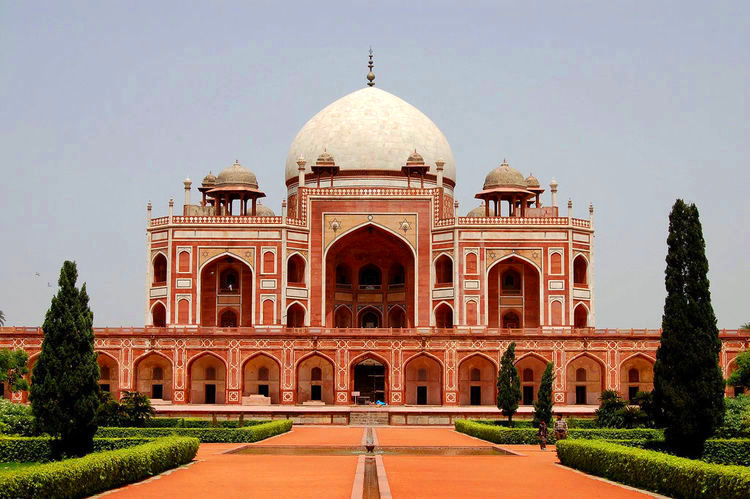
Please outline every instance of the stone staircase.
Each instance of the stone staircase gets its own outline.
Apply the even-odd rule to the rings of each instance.
[[[389,411],[376,410],[378,411],[351,411],[348,424],[358,426],[364,426],[368,425],[378,426],[389,425]]]

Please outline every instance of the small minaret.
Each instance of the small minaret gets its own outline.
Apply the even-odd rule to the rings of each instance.
[[[170,198],[169,203],[169,210],[168,214],[170,222],[170,224],[173,216],[174,201],[174,198]]]
[[[445,162],[443,160],[439,159],[434,163],[436,164],[437,176],[437,187],[442,189],[443,185],[444,166]]]
[[[572,212],[573,206],[572,199],[569,199],[568,202],[568,218],[572,218]]]
[[[191,187],[192,183],[189,177],[184,180],[184,186],[185,194],[184,203],[185,207],[189,206],[190,204],[190,195]]]
[[[286,200],[282,200],[281,217],[283,218],[287,216],[287,202]]]
[[[368,65],[369,69],[369,72],[366,77],[368,81],[367,85],[371,87],[374,86],[374,82],[375,76],[373,72],[373,52],[371,47],[370,46],[369,53],[369,61]]]
[[[306,161],[301,155],[296,162],[298,166],[298,189],[304,186],[305,178],[305,169]]]
[[[589,218],[591,226],[592,227],[593,227],[594,221],[594,208],[593,203],[590,203],[589,208]]]
[[[149,200],[147,204],[147,226],[151,226],[150,225],[152,217],[152,204],[150,200]]]
[[[557,207],[557,198],[558,184],[554,178],[550,183],[551,200],[551,204],[553,207]]]

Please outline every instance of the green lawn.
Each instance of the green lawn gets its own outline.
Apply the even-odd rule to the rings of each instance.
[[[14,472],[39,464],[35,462],[0,462],[0,474],[10,473]]]

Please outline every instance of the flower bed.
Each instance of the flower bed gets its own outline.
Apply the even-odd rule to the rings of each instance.
[[[143,428],[109,427],[99,428],[96,437],[121,438],[130,438],[134,437],[153,438],[172,435],[187,436],[197,438],[203,443],[247,443],[254,442],[289,431],[292,426],[292,420],[279,420],[240,428],[178,428]]]
[[[81,458],[70,459],[28,467],[12,473],[0,474],[0,498],[55,497],[84,497],[143,479],[189,462],[195,457],[199,444],[198,439],[181,437],[165,437],[154,441],[124,449],[93,453]]]
[[[568,439],[557,443],[557,453],[562,464],[592,474],[632,486],[649,490],[674,497],[708,497],[720,499],[750,498],[750,469],[740,466],[727,466],[673,456],[660,452],[630,447],[603,441]]]

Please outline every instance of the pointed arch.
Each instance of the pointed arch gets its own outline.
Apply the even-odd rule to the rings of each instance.
[[[406,404],[429,405],[442,405],[443,401],[443,375],[444,367],[442,362],[436,357],[426,352],[419,352],[410,357],[404,362],[403,367],[405,375],[405,380],[404,387]]]
[[[450,328],[454,327],[455,312],[451,303],[447,301],[440,301],[433,309],[433,320],[436,328]]]
[[[285,313],[286,320],[284,324],[288,327],[304,327],[308,322],[308,314],[306,306],[302,302],[295,300],[288,304]]]
[[[539,325],[545,324],[544,303],[544,275],[541,267],[534,261],[522,255],[515,253],[511,253],[500,258],[489,265],[483,273],[483,282],[485,290],[489,290],[490,276],[493,269],[507,260],[516,259],[528,264],[536,271],[536,277],[538,280],[538,319]],[[486,324],[490,325],[490,292],[484,293],[484,308],[486,315]],[[501,327],[499,312],[498,313],[498,323],[497,327]],[[524,316],[526,315],[524,310]]]
[[[481,352],[474,352],[467,356],[458,363],[458,399],[459,405],[495,405],[497,393],[497,378],[498,366],[494,359]]]
[[[287,281],[288,285],[292,286],[305,287],[307,280],[307,271],[308,263],[306,258],[299,251],[293,251],[288,256],[286,260],[287,272]]]
[[[173,385],[174,363],[172,359],[166,355],[156,350],[149,350],[134,359],[132,372],[133,382],[132,386],[139,392],[145,394],[153,399],[172,400]],[[154,377],[154,369],[157,367],[162,369],[162,377]],[[150,368],[147,364],[151,364]]]
[[[641,352],[636,352],[621,361],[618,367],[619,386],[619,390],[624,399],[633,401],[637,393],[641,391],[650,392],[653,388],[653,372],[655,359]],[[636,371],[633,376],[631,371]]]
[[[584,302],[580,302],[575,305],[573,314],[574,320],[574,328],[585,328],[589,326],[590,310],[588,306]]]
[[[448,287],[453,285],[455,261],[452,255],[446,252],[441,252],[433,258],[433,266],[435,279],[434,280],[434,287]]]
[[[564,371],[566,380],[567,404],[597,405],[602,391],[605,389],[607,372],[606,365],[602,360],[588,352],[583,352],[574,356],[566,363]],[[577,373],[579,369],[584,369],[586,373],[586,381],[578,381],[579,377]]]
[[[213,351],[205,350],[190,357],[186,363],[187,383],[190,403],[207,404],[222,404],[226,402],[226,386],[228,370],[228,362]],[[201,366],[205,359],[212,359],[219,362],[220,371],[214,371],[214,376],[209,376],[208,371],[214,366]]]
[[[167,314],[166,303],[161,300],[156,300],[151,306],[149,310],[149,314],[151,325],[155,327],[165,327],[167,324]]]
[[[250,307],[246,314],[243,306],[240,316],[238,316],[238,325],[244,325],[251,326],[255,324],[256,271],[253,264],[235,254],[225,250],[221,253],[211,257],[197,267],[196,289],[197,299],[196,304],[195,323],[200,325],[204,324],[205,318],[203,313],[204,303],[204,292],[203,273],[207,266],[225,257],[230,257],[249,269],[250,273],[249,279],[243,280],[240,274],[242,303],[245,303],[246,299]],[[249,289],[242,289],[246,281],[249,285]],[[218,289],[213,291],[218,294]]]
[[[349,367],[350,391],[359,391],[361,396],[368,397],[370,403],[377,400],[388,402],[390,398],[389,388],[390,384],[389,380],[390,364],[383,356],[371,351],[366,351],[356,356],[350,360]],[[374,361],[382,365],[359,365],[368,360]]]
[[[242,381],[242,391],[243,397],[248,397],[251,395],[262,395],[270,398],[271,404],[279,404],[281,401],[281,389],[282,367],[281,361],[271,354],[265,351],[258,351],[245,358],[241,365]],[[264,380],[260,373],[261,368],[268,368],[269,364],[272,368],[268,370],[268,376]]]
[[[334,394],[335,362],[328,356],[319,352],[315,351],[301,357],[295,364],[295,371],[297,391],[297,402],[302,403],[312,401],[318,401],[321,403],[329,405],[334,403]],[[312,370],[319,370],[321,375],[319,379],[313,379]]]
[[[365,326],[364,323],[367,313],[374,313],[377,317],[377,323],[375,326],[376,328],[380,328],[384,327],[384,320],[383,313],[376,307],[368,305],[358,311],[357,316],[357,327],[362,328],[369,327],[371,326]]]
[[[514,363],[515,366],[521,378],[521,405],[531,405],[537,400],[542,376],[549,360],[535,352],[529,352],[520,356]],[[531,374],[530,378],[523,374]]]

